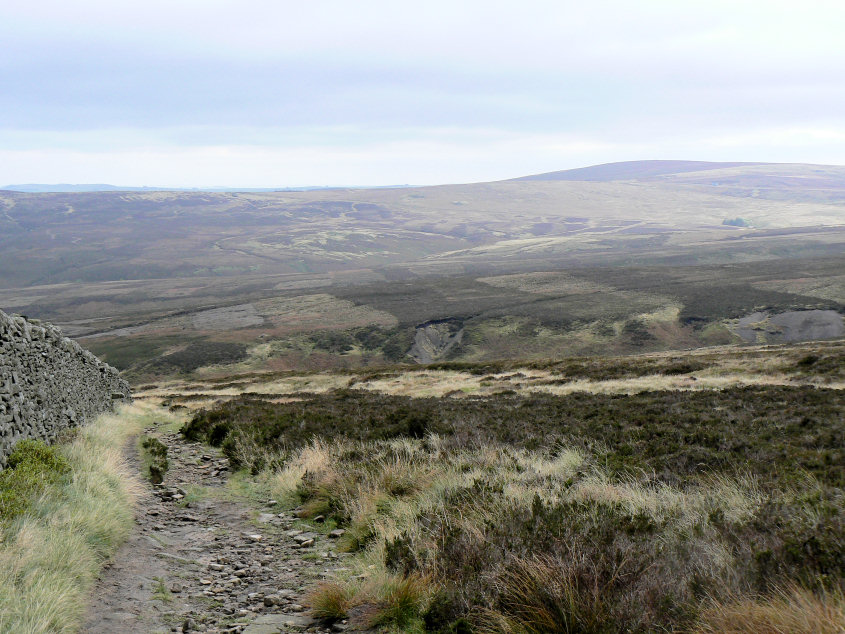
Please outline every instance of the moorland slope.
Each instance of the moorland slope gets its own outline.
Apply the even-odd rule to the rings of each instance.
[[[343,367],[407,361],[417,334],[430,321],[449,321],[461,345],[433,346],[444,358],[473,360],[527,356],[636,352],[752,340],[757,342],[795,339],[778,324],[803,319],[776,315],[790,310],[842,311],[845,244],[845,168],[833,166],[646,161],[598,166],[522,180],[432,187],[280,192],[102,192],[38,194],[14,192],[0,193],[0,307],[55,322],[108,361],[142,376],[158,376],[236,362],[269,369]],[[837,317],[827,313],[802,331],[838,334]]]

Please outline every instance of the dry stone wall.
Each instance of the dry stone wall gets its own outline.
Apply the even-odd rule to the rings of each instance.
[[[116,369],[102,362],[75,342],[63,336],[56,327],[17,316],[10,316],[0,311],[0,468],[5,465],[8,456],[18,441],[31,438],[51,442],[65,429],[84,424],[102,412],[112,409],[115,402],[131,400],[130,388],[127,382],[120,378]]]

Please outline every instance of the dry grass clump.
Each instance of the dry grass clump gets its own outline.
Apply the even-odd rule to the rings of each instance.
[[[727,603],[715,603],[704,611],[697,627],[693,630],[694,634],[842,634],[845,630],[845,599],[841,590],[816,594],[796,586],[781,590],[764,599],[741,599]]]
[[[373,606],[367,622],[362,624],[371,627],[386,625],[406,629],[419,620],[427,603],[427,597],[431,591],[429,582],[420,576],[412,574],[406,577],[391,575],[365,589],[364,595],[372,597]]]
[[[117,414],[104,415],[80,430],[75,438],[67,445],[55,448],[67,462],[68,474],[60,481],[50,483],[22,514],[0,526],[0,633],[76,632],[84,616],[88,593],[103,563],[127,536],[133,522],[132,503],[139,486],[124,463],[122,449],[130,436],[152,422],[152,415],[160,416],[162,412],[143,405],[124,406]]]
[[[516,559],[497,580],[500,610],[482,610],[478,630],[483,633],[496,634],[516,633],[525,634],[544,634],[552,632],[573,633],[597,633],[606,632],[610,617],[603,596],[614,579],[603,580],[587,579],[573,566],[563,567],[557,562],[546,556],[536,556],[530,560]]]
[[[407,631],[420,627],[423,610],[427,607],[432,588],[430,581],[417,574],[406,576],[380,573],[362,583],[354,584],[335,581],[320,583],[306,598],[305,602],[314,618],[329,622],[349,618],[354,626],[368,629],[384,626]]]
[[[305,602],[310,608],[313,617],[321,620],[334,621],[346,618],[352,603],[352,594],[349,588],[342,583],[334,582],[322,582],[307,595]]]

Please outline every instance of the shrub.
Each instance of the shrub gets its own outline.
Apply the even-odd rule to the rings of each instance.
[[[598,453],[612,474],[650,472],[666,483],[681,484],[707,472],[748,473],[783,483],[801,479],[807,471],[827,485],[845,486],[845,431],[841,424],[841,412],[845,404],[844,391],[803,386],[749,386],[716,391],[660,391],[628,395],[576,393],[565,396],[500,394],[483,398],[442,399],[393,396],[361,390],[342,390],[316,395],[304,394],[297,402],[273,403],[256,398],[242,397],[199,412],[181,431],[187,438],[224,446],[226,455],[252,469],[257,447],[283,453],[306,445],[314,436],[365,441],[423,436],[432,432],[464,443],[470,439],[536,449],[550,446],[558,439],[575,449]],[[682,369],[683,363],[677,362],[665,369]]]
[[[0,472],[0,521],[8,521],[27,512],[32,504],[49,486],[57,484],[69,474],[70,466],[66,458],[54,447],[47,446],[43,441],[27,439],[18,443],[8,459],[7,468]]]
[[[337,331],[321,331],[310,335],[310,340],[319,348],[334,354],[343,354],[349,351],[354,347],[355,339],[348,333]]]
[[[141,441],[142,453],[142,459],[145,465],[148,476],[153,485],[162,483],[165,475],[169,467],[169,463],[167,457],[168,450],[166,445],[157,438],[152,436],[147,436]]]

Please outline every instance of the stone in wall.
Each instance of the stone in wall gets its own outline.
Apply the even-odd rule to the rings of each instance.
[[[85,424],[101,413],[113,409],[115,402],[131,401],[130,386],[119,375],[116,369],[102,362],[75,342],[63,336],[58,328],[19,316],[12,316],[0,311],[0,467],[5,466],[6,459],[18,441],[29,438],[52,442],[63,430]]]

